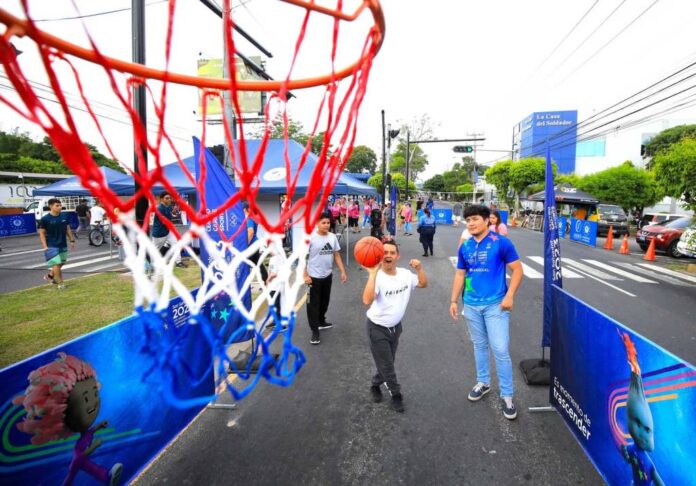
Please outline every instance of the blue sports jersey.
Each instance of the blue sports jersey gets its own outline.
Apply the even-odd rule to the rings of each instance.
[[[457,268],[466,271],[466,289],[464,299],[464,303],[468,305],[480,306],[493,304],[502,301],[507,291],[506,274],[506,265],[520,259],[513,244],[509,239],[494,232],[490,231],[479,243],[472,237],[463,243],[459,250]]]
[[[156,213],[151,230],[151,236],[159,238],[166,237],[169,233],[169,228],[160,220],[160,216]],[[167,206],[163,204],[159,204],[157,209],[161,214],[164,218],[171,220],[172,218],[172,206]]]
[[[67,248],[67,242],[66,238],[69,222],[67,214],[61,212],[58,216],[54,216],[50,213],[43,216],[40,221],[38,227],[45,230],[45,235],[47,246],[50,248]]]

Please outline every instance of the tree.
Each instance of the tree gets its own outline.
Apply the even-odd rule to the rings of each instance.
[[[645,146],[645,156],[653,157],[662,151],[668,150],[670,146],[686,138],[696,139],[696,125],[681,125],[664,130],[651,139]]]
[[[472,177],[461,163],[455,163],[451,170],[445,171],[442,175],[444,183],[444,191],[449,192],[456,192],[458,186],[472,181]]]
[[[351,155],[345,167],[348,172],[361,173],[367,173],[374,174],[377,167],[377,157],[374,151],[368,147],[363,145],[359,145],[354,147]]]
[[[392,183],[396,185],[397,189],[401,194],[405,194],[405,175],[397,173],[392,173]],[[367,182],[370,186],[374,187],[377,191],[381,191],[382,177],[381,173],[377,173],[369,178]],[[409,192],[413,193],[417,191],[417,188],[415,184],[412,180],[409,180]]]
[[[434,192],[445,192],[445,182],[443,176],[439,174],[432,177],[423,183],[423,189]]]
[[[509,194],[511,188],[510,183],[510,171],[513,164],[513,160],[505,160],[495,164],[486,171],[486,181],[496,187],[498,198],[503,199],[510,208],[512,205],[512,199]]]
[[[517,214],[519,211],[519,200],[521,193],[527,189],[531,185],[545,180],[546,160],[543,158],[526,158],[512,164],[509,173],[510,186],[515,192],[515,209]],[[558,168],[555,164],[552,164],[554,176]]]
[[[634,167],[631,161],[626,161],[622,165],[604,170],[584,177],[578,181],[578,187],[596,197],[601,201],[618,205],[628,212],[642,211],[644,207],[653,205],[662,198],[662,192],[660,191],[653,175],[646,170]]]
[[[302,124],[288,117],[287,132],[288,138],[297,142],[304,147],[308,143],[310,135],[304,129]],[[271,121],[269,138],[276,139],[282,139],[285,135],[283,116],[278,116]],[[317,155],[320,155],[324,142],[325,132],[319,132],[312,137],[311,146],[311,152]],[[266,126],[260,126],[250,132],[251,138],[262,139],[266,130]]]
[[[410,144],[410,150],[411,156],[409,163],[409,180],[415,180],[424,171],[428,164],[427,156],[417,144]],[[391,172],[398,172],[405,175],[406,165],[406,139],[400,137],[395,151],[392,155],[391,162],[389,166]]]
[[[673,144],[667,148],[657,153],[653,159],[651,166],[651,170],[659,187],[666,195],[677,198],[683,198],[687,206],[691,209],[696,209],[696,138],[687,138]]]

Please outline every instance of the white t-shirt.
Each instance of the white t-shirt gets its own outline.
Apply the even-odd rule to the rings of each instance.
[[[90,225],[94,225],[104,222],[105,218],[105,214],[106,212],[104,208],[97,206],[93,206],[95,207],[90,208],[90,214],[91,216],[90,221]]]
[[[307,272],[311,278],[323,278],[327,277],[332,273],[334,257],[334,252],[340,251],[341,247],[335,234],[330,232],[326,235],[319,235],[316,231],[311,236],[309,248],[309,254],[307,262]]]
[[[465,228],[462,233],[460,239],[464,241],[467,241],[470,237],[471,239],[471,235],[469,232],[467,228]]]
[[[374,323],[389,328],[398,325],[401,321],[405,313],[410,297],[411,291],[418,285],[418,278],[416,274],[404,268],[396,267],[396,275],[388,275],[380,269],[377,273],[375,283],[375,299],[366,313],[368,318]]]

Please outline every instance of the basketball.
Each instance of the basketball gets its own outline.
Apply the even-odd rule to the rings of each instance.
[[[384,250],[382,242],[374,237],[368,236],[360,239],[356,244],[354,248],[354,254],[355,258],[362,266],[370,268],[375,266],[380,263],[384,255]]]

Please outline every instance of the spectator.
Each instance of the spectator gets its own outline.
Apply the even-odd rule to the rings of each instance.
[[[456,201],[453,206],[453,226],[457,227],[462,220],[462,218],[463,206],[461,202],[457,201]]]
[[[171,233],[169,228],[163,223],[161,217],[171,221],[172,219],[172,198],[169,192],[165,191],[159,194],[160,203],[157,207],[157,212],[154,217],[151,233],[155,247],[161,251],[165,255],[169,248],[176,245],[177,241],[175,236]],[[180,251],[175,254],[175,263],[177,267],[185,267],[187,266],[181,259]]]
[[[413,214],[410,203],[406,202],[403,207],[401,213],[404,223],[404,236],[408,236],[412,235],[412,228]]]
[[[436,220],[431,214],[430,210],[426,207],[423,216],[421,216],[418,222],[417,229],[420,235],[419,239],[424,249],[424,254],[421,256],[428,257],[428,251],[430,252],[430,256],[433,256],[433,242],[436,229]]]
[[[75,236],[77,239],[80,230],[84,230],[88,229],[90,221],[90,209],[87,203],[87,199],[81,199],[78,205],[75,210],[76,214],[78,218],[79,224],[75,232]]]
[[[501,235],[506,236],[508,235],[508,230],[506,225],[502,221],[499,214],[498,210],[492,210],[490,213],[490,230],[495,232]]]
[[[61,212],[62,206],[60,200],[53,198],[48,200],[49,212],[40,219],[38,232],[48,269],[44,279],[58,286],[61,290],[65,288],[62,273],[62,267],[67,261],[67,253],[68,251],[66,237],[69,242],[73,251],[75,248],[75,239],[70,227],[67,215]]]

